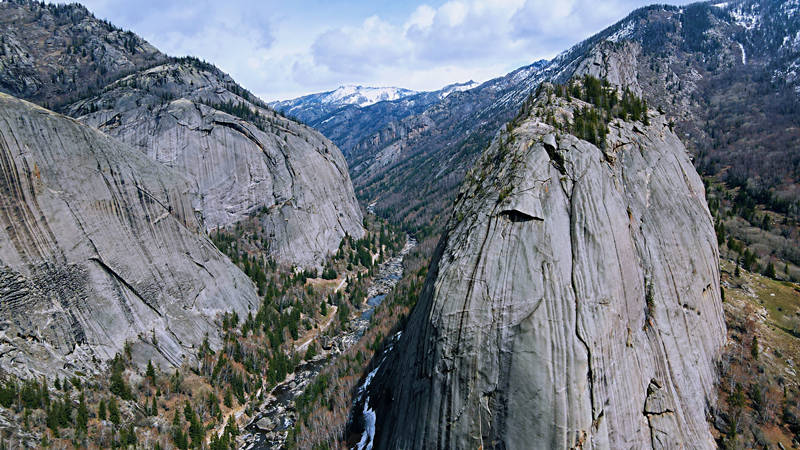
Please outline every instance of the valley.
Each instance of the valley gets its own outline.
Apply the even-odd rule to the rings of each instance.
[[[285,380],[270,391],[265,402],[257,408],[258,412],[245,429],[252,434],[243,434],[244,447],[251,449],[279,449],[285,445],[287,435],[297,418],[291,413],[295,408],[295,401],[327,364],[333,359],[357,343],[371,325],[370,320],[379,304],[392,290],[403,275],[403,258],[417,245],[410,236],[398,255],[381,264],[374,279],[367,288],[367,297],[365,303],[361,305],[349,328],[331,336],[325,336],[324,341],[311,344],[322,348],[313,359],[299,365]],[[309,341],[297,348],[300,353],[306,350],[303,346],[314,341]]]
[[[524,46],[514,47],[516,69],[475,82],[452,66],[456,53],[425,60],[427,77],[453,70],[443,87],[375,86],[342,78],[337,70],[369,61],[365,75],[381,73],[388,58],[401,65],[421,62],[411,43],[433,28],[474,20],[492,5],[457,1],[436,8],[420,6],[402,27],[370,15],[363,28],[382,35],[348,48],[342,62],[324,58],[330,42],[315,40],[303,62],[266,58],[286,16],[252,17],[265,34],[236,32],[266,45],[248,57],[247,88],[219,67],[236,67],[233,46],[217,65],[195,56],[173,56],[78,4],[0,0],[0,448],[296,449],[505,448],[800,448],[800,80],[800,7],[795,0],[743,0],[646,6],[617,15],[623,19],[543,60]],[[266,101],[254,93],[264,76],[272,83],[303,80],[321,88],[295,98]],[[218,20],[205,30],[221,47],[241,5],[231,4],[188,21]],[[172,44],[191,26],[167,3],[163,20],[176,22]],[[517,46],[529,39],[518,29],[525,5],[508,20]],[[346,27],[319,34],[344,41],[360,28]],[[488,23],[452,36],[455,41],[491,28]],[[478,59],[493,41],[489,40],[466,52]],[[392,41],[397,53],[369,50]],[[160,36],[142,25],[142,36]]]

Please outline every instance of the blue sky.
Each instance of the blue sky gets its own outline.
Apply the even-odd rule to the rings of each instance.
[[[235,0],[216,1],[196,0],[82,0],[84,4],[99,17],[137,33],[169,55],[194,55],[213,63],[232,75],[239,83],[268,101],[333,89],[342,84],[404,87],[419,90],[433,90],[450,83],[472,80],[481,82],[542,58],[549,58],[622,18],[633,9],[653,2],[634,0],[496,0],[404,1],[400,0],[332,1],[311,0],[257,1]]]

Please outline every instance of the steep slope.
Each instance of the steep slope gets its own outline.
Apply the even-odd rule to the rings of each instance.
[[[592,73],[591,67],[608,66],[604,62],[615,61],[617,66],[625,66],[624,75],[636,83],[644,96],[674,117],[680,134],[697,158],[697,165],[706,174],[723,176],[730,184],[749,185],[765,197],[776,197],[766,202],[782,212],[800,213],[800,188],[797,184],[800,156],[790,150],[800,144],[800,82],[794,74],[800,60],[800,43],[796,40],[800,27],[800,7],[793,1],[763,0],[746,0],[736,2],[695,4],[683,8],[652,7],[639,10],[606,32],[578,64],[578,72]]]
[[[421,113],[391,120],[381,129],[366,135],[346,152],[359,196],[368,202],[377,201],[376,211],[391,214],[394,219],[416,225],[426,225],[451,202],[458,185],[478,154],[487,145],[498,128],[513,117],[522,101],[546,76],[547,61],[539,61],[500,78],[488,81],[477,87],[464,91],[454,91],[430,104]]]
[[[78,4],[58,5],[28,0],[11,0],[0,2],[0,91],[54,107],[87,95],[119,76],[165,60],[166,56],[135,34],[117,28],[107,22],[97,19],[84,7]]]
[[[685,149],[663,115],[645,112],[641,122],[611,118],[604,140],[594,114],[604,114],[581,100],[558,97],[547,87],[492,143],[466,178],[433,261],[423,292],[404,332],[383,361],[377,361],[354,412],[364,411],[375,426],[364,431],[362,443],[373,441],[376,448],[714,448],[705,413],[708,403],[714,403],[714,361],[726,337],[720,295],[717,243],[702,184]],[[598,145],[574,136],[570,130],[584,134]],[[628,117],[640,115],[635,105]]]
[[[800,106],[797,70],[800,59],[800,12],[793,0],[742,0],[722,3],[699,3],[681,8],[661,5],[639,9],[618,23],[566,51],[549,62],[526,67],[463,93],[456,93],[426,107],[424,111],[396,120],[354,144],[344,146],[358,195],[367,202],[376,202],[376,210],[421,227],[432,221],[442,226],[441,213],[453,198],[463,175],[502,124],[511,119],[527,96],[543,81],[561,82],[586,73],[619,79],[671,115],[703,173],[724,175],[730,183],[746,187],[779,211],[800,214],[798,185],[800,162],[794,149],[800,141]],[[345,141],[334,132],[322,130],[340,143]]]
[[[126,342],[131,342],[134,359],[141,364],[151,358],[165,367],[191,360],[206,334],[212,346],[220,345],[215,315],[232,310],[244,314],[259,302],[253,283],[204,236],[194,212],[196,186],[178,173],[155,162],[137,150],[73,120],[0,93],[0,295],[0,367],[22,375],[39,372],[52,376],[63,370],[91,373],[97,364],[121,351]]]
[[[83,122],[136,147],[154,159],[175,169],[197,183],[201,199],[199,205],[206,230],[230,226],[248,217],[258,217],[266,234],[264,244],[279,262],[319,268],[323,257],[337,249],[343,236],[361,237],[363,233],[361,213],[354,194],[345,159],[335,145],[314,130],[279,115],[239,86],[227,75],[210,65],[190,58],[184,58],[129,75],[104,88],[102,93],[69,106],[68,112]]]

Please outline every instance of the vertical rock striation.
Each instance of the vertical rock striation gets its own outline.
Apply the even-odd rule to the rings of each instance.
[[[670,129],[665,117],[650,113],[650,124],[612,120],[604,150],[546,123],[545,114],[569,118],[581,101],[538,98],[533,114],[497,136],[468,175],[436,253],[424,291],[394,352],[382,363],[365,398],[376,412],[375,447],[389,448],[714,448],[704,412],[714,399],[714,360],[726,336],[720,298],[717,242],[701,182],[682,143]]]
[[[192,59],[183,59],[162,65],[125,77],[107,87],[103,93],[71,105],[68,112],[83,122],[131,145],[197,183],[200,196],[197,207],[202,213],[204,227],[208,230],[232,225],[248,217],[257,216],[268,235],[269,252],[280,262],[318,268],[325,256],[336,250],[345,234],[360,238],[363,234],[362,217],[349,176],[346,161],[337,147],[316,131],[279,115],[238,86],[231,78],[212,66]]]
[[[208,335],[212,347],[219,343],[218,331],[212,320],[219,313],[232,310],[244,314],[259,301],[252,282],[205,237],[192,209],[196,188],[190,181],[138,151],[76,121],[0,93],[0,367],[24,375],[37,372],[52,375],[62,370],[92,371],[92,359],[102,361],[121,351],[126,341],[133,343],[133,357],[139,362],[153,361],[166,365],[180,365]]]

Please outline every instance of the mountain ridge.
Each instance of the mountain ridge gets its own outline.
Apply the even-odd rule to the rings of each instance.
[[[720,9],[707,2],[680,7],[657,5],[637,9],[622,20],[559,54],[551,61],[522,68],[459,95],[426,105],[421,111],[396,117],[372,107],[362,111],[371,117],[348,116],[350,129],[343,123],[321,126],[321,131],[342,147],[351,169],[358,196],[366,203],[376,203],[375,210],[406,223],[410,230],[425,231],[432,220],[441,226],[441,212],[455,194],[456,186],[477,155],[506,121],[511,119],[522,102],[542,81],[565,82],[581,72],[592,73],[592,67],[601,67],[603,58],[625,58],[623,72],[595,75],[632,77],[630,87],[672,116],[703,174],[720,176],[733,184],[746,186],[757,197],[773,197],[768,203],[783,212],[800,212],[796,171],[796,154],[785,151],[800,139],[796,132],[799,107],[795,66],[800,63],[800,49],[792,39],[800,29],[792,2],[740,0]],[[747,88],[749,82],[759,95],[736,99],[735,93]],[[731,130],[733,139],[725,140],[705,124]],[[743,22],[740,10],[757,11],[760,19]],[[748,150],[754,146],[764,151],[764,157],[754,158]],[[780,134],[781,143],[774,142],[771,130],[786,130]],[[732,121],[748,123],[747,134]],[[763,117],[777,119],[782,125],[775,125]]]

